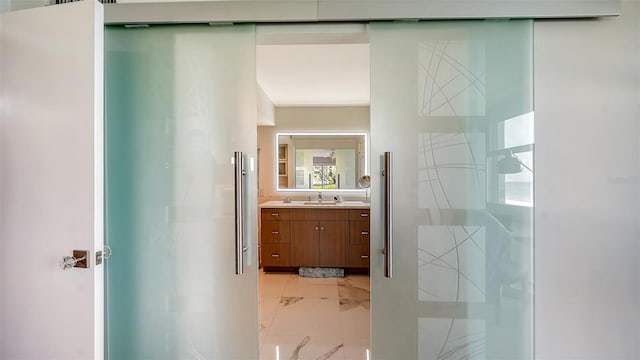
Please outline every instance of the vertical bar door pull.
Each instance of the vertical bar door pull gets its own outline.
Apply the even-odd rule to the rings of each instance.
[[[244,179],[245,172],[244,167],[243,152],[234,152],[234,177],[235,209],[235,274],[239,275],[243,274],[243,261],[245,248],[244,243],[244,200],[243,196],[244,192]]]
[[[384,167],[382,175],[384,178],[384,246],[383,250],[384,258],[384,275],[388,278],[392,278],[393,272],[393,212],[393,181],[392,177],[393,161],[393,157],[391,152],[384,152]]]

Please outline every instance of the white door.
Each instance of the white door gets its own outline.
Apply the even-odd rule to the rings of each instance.
[[[533,356],[532,255],[533,203],[532,25],[531,21],[458,21],[451,22],[372,23],[370,29],[371,53],[371,136],[372,160],[372,259],[371,263],[372,359],[527,359]],[[378,159],[386,152],[391,153],[391,164],[387,170]]]
[[[219,26],[197,25],[153,25],[141,28],[107,27],[105,32],[106,150],[106,196],[107,242],[114,252],[106,264],[107,286],[107,357],[112,360],[143,359],[258,359],[256,173],[253,165],[257,147],[257,114],[255,60],[255,28],[252,24]],[[239,161],[232,159],[237,151],[245,154],[245,175],[234,176]],[[241,231],[236,228],[244,224],[244,238]]]
[[[102,250],[103,236],[103,148],[102,143],[103,121],[103,6],[94,0],[5,13],[0,17],[1,85],[1,220],[1,299],[1,359],[101,359],[103,352],[103,265],[95,265],[95,250]],[[64,256],[71,256],[73,250],[89,250],[89,268],[62,269],[60,264]]]

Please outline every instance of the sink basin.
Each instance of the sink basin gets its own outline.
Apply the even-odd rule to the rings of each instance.
[[[304,205],[315,205],[319,206],[324,205],[334,205],[338,204],[334,201],[323,201],[321,202],[315,201],[313,202],[304,202]]]

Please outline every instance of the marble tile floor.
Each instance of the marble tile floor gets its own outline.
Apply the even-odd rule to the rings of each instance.
[[[283,273],[265,273],[260,271],[259,283],[260,289],[260,360],[367,360],[369,352],[370,307],[369,276],[363,275],[349,275],[344,278],[301,278],[297,274]]]

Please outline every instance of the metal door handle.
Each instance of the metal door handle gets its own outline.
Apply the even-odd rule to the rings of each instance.
[[[235,211],[235,273],[239,275],[243,274],[243,266],[244,252],[246,251],[246,247],[244,247],[244,208],[243,204],[244,200],[244,174],[245,176],[243,153],[241,152],[234,152],[234,175]]]
[[[278,258],[276,257],[280,257],[280,255],[278,254],[271,254],[271,257]]]
[[[362,230],[361,235],[369,235],[369,232],[367,231],[363,231]]]
[[[384,167],[382,175],[384,178],[384,246],[383,250],[385,267],[384,268],[384,276],[388,278],[392,278],[393,272],[393,211],[393,181],[392,177],[393,163],[393,157],[391,152],[384,152]]]
[[[367,255],[361,255],[360,257],[363,259],[367,259],[370,257]]]
[[[367,217],[370,215],[367,213],[361,213],[360,216],[363,217]]]
[[[271,216],[279,216],[279,213],[271,213]]]
[[[272,231],[272,234],[277,235],[279,234],[279,231]]]
[[[60,264],[61,268],[65,270],[72,268],[89,268],[89,250],[73,250],[72,256],[65,256]]]

